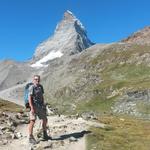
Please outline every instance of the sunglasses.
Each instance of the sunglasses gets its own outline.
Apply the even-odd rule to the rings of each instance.
[[[33,80],[39,81],[41,81],[37,78],[36,78]]]

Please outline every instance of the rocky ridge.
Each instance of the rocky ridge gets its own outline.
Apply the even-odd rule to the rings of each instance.
[[[130,36],[122,40],[122,42],[128,43],[132,43],[140,45],[150,45],[150,27],[148,26],[146,27],[145,28],[134,33]]]

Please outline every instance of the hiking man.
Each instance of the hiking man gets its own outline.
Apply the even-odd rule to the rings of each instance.
[[[35,144],[37,143],[33,135],[33,129],[35,122],[35,121],[38,115],[38,118],[42,120],[43,135],[43,139],[46,140],[48,140],[50,138],[47,134],[47,128],[46,130],[47,120],[46,111],[46,107],[44,103],[44,96],[43,98],[44,91],[43,87],[40,83],[40,76],[38,75],[34,75],[33,80],[33,86],[32,84],[29,88],[29,93],[28,97],[29,97],[30,115],[29,113],[30,122],[28,127],[29,131],[29,143]]]

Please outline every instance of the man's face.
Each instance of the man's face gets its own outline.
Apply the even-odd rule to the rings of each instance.
[[[39,84],[40,80],[40,78],[36,76],[34,78],[34,84],[37,84],[35,85]]]

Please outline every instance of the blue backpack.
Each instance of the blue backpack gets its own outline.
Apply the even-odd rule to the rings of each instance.
[[[30,108],[29,101],[29,88],[32,84],[33,86],[33,83],[27,83],[24,90],[24,103],[26,108]]]

